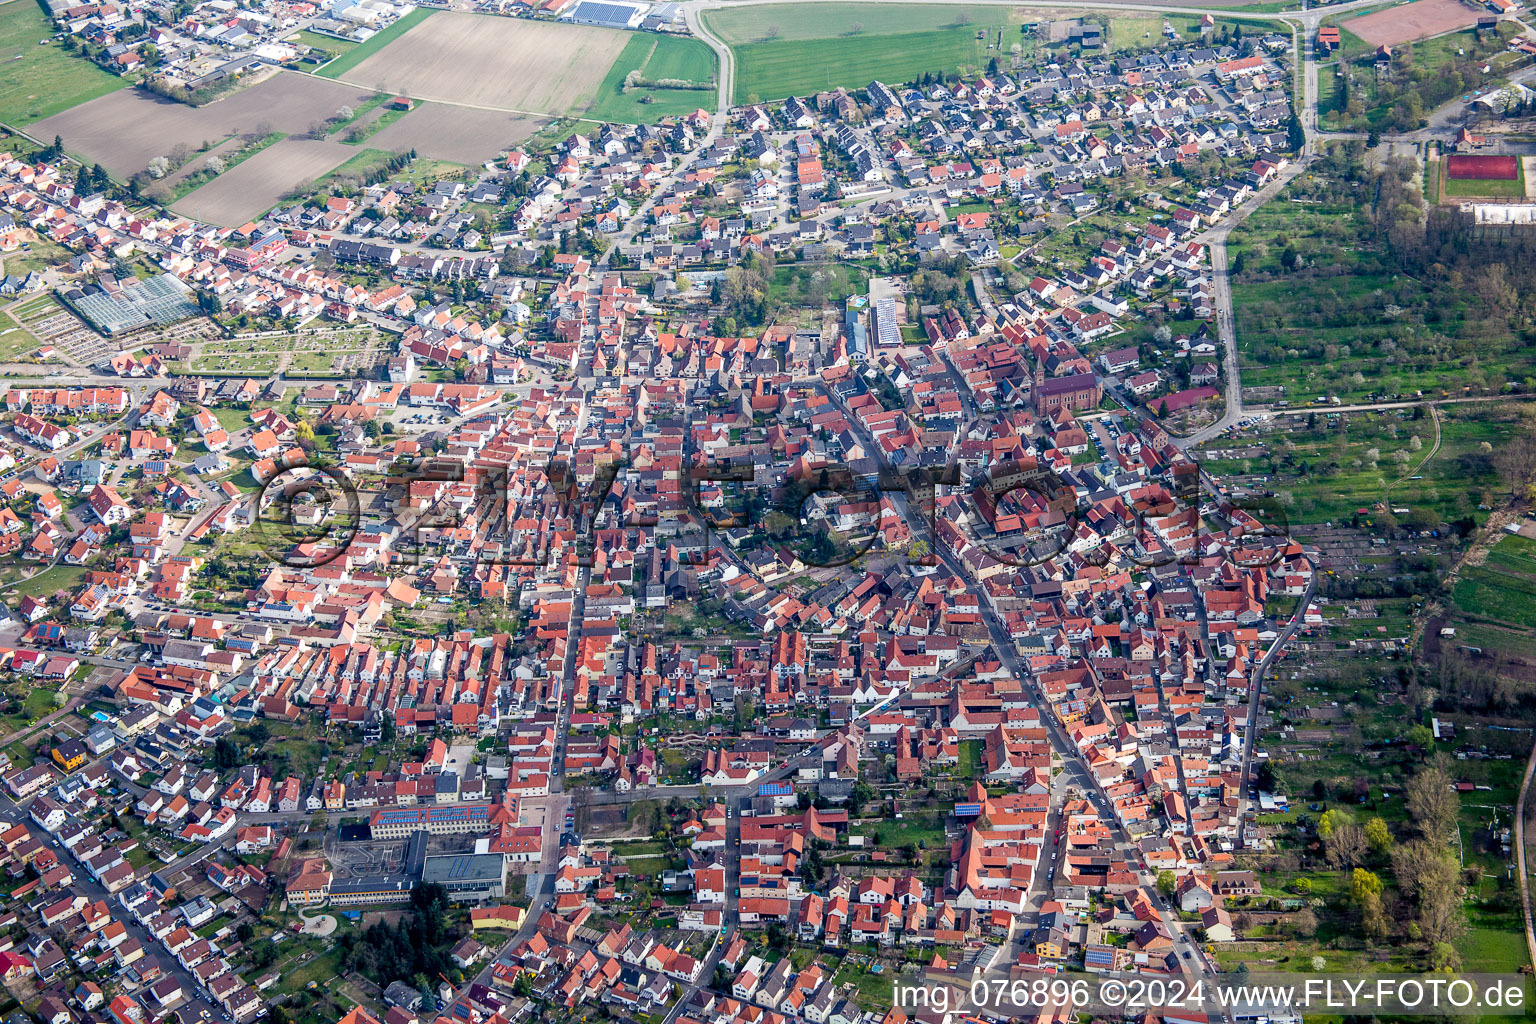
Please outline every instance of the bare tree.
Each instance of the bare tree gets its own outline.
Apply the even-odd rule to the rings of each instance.
[[[767,26],[764,36],[764,41],[772,41],[778,39],[781,33],[780,27],[775,24]]]
[[[862,34],[865,28],[864,24],[861,22],[855,22],[850,25],[847,35],[856,36]]]
[[[1443,756],[1437,755],[1408,782],[1406,789],[1406,805],[1410,816],[1426,838],[1438,842],[1445,842],[1455,824],[1459,811],[1459,802],[1452,788],[1452,781]]]

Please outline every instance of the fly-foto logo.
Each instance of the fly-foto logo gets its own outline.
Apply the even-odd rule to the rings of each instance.
[[[598,459],[552,458],[539,469],[515,473],[509,465],[432,456],[382,477],[352,476],[329,466],[294,465],[269,479],[257,496],[256,522],[263,549],[278,564],[308,569],[337,559],[365,528],[387,535],[394,564],[418,564],[424,555],[466,558],[485,565],[544,566],[573,557],[588,567],[605,531],[654,530],[678,550],[682,564],[706,564],[725,537],[736,548],[756,545],[784,551],[805,567],[832,568],[853,562],[898,534],[915,543],[911,563],[930,566],[942,561],[941,552],[975,549],[991,561],[1021,569],[1044,565],[1071,554],[1100,567],[1114,559],[1139,568],[1197,564],[1217,552],[1242,568],[1262,568],[1280,560],[1289,531],[1282,502],[1270,497],[1235,499],[1206,493],[1206,476],[1193,461],[1172,466],[1165,480],[1149,480],[1128,492],[1086,493],[1080,478],[1069,479],[1034,458],[1002,462],[967,476],[959,465],[895,465],[870,459],[851,465],[801,460],[781,476],[748,458],[667,468],[639,467],[620,455]]]

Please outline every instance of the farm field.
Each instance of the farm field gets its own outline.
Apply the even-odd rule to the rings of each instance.
[[[275,205],[283,195],[299,185],[314,181],[349,159],[357,151],[339,142],[286,139],[262,150],[176,202],[178,211],[199,219],[226,226],[237,226],[259,215]]]
[[[586,106],[596,96],[598,88],[631,36],[624,31],[456,13],[445,13],[420,23],[343,71],[348,80],[411,97],[515,112],[556,114]],[[364,50],[361,46],[343,58],[348,62]]]
[[[640,86],[624,91],[624,83],[631,71],[638,71],[645,81],[676,80],[714,84],[716,78],[715,55],[704,42],[689,38],[635,34],[611,67],[588,111],[592,116],[606,120],[638,123],[666,116],[688,113],[700,107],[713,108],[716,91]]]
[[[1008,68],[1017,45],[1021,54],[1030,55],[1037,45],[1034,24],[1082,16],[1099,22],[1107,31],[1106,52],[1153,44],[1160,38],[1164,17],[1103,12],[967,5],[877,5],[834,2],[727,8],[705,14],[706,25],[735,50],[738,68],[733,102],[765,101],[837,87],[859,88],[876,78],[895,86],[928,72],[968,70],[980,74],[991,59]],[[1173,15],[1169,20],[1177,32],[1191,39],[1199,34],[1198,17]],[[1251,30],[1263,21],[1246,21]]]
[[[35,0],[7,0],[0,4],[0,121],[13,125],[27,125],[107,94],[123,90],[129,82],[99,68],[88,60],[66,53],[60,44],[51,40],[42,47],[38,42],[52,35],[53,29]]]
[[[370,101],[374,92],[297,73],[283,72],[206,106],[195,108],[136,90],[122,90],[38,122],[32,130],[38,137],[62,136],[67,149],[101,163],[111,172],[125,178],[143,169],[155,156],[166,155],[179,144],[196,150],[206,142],[216,143],[234,134],[255,132],[259,124],[286,135],[306,132],[310,125],[335,114],[343,106],[357,107]],[[296,181],[281,184],[284,191]]]
[[[498,151],[521,143],[539,131],[547,122],[541,118],[501,111],[434,103],[424,103],[368,136],[365,144],[371,148],[392,152],[415,149],[420,153],[467,165],[476,165],[495,156]]]
[[[1034,43],[1020,32],[1025,20],[1018,9],[1000,7],[919,5],[884,7],[860,4],[820,3],[720,10],[704,16],[707,26],[734,49],[737,63],[734,103],[775,99],[842,86],[857,89],[878,78],[894,85],[925,73],[964,67],[983,68],[992,55],[1007,63],[1014,42],[1030,53]],[[987,47],[1003,31],[1003,52]]]
[[[361,44],[350,45],[334,60],[316,72],[318,76],[328,78],[340,78],[347,73],[427,19],[434,11],[428,8],[416,8]]]

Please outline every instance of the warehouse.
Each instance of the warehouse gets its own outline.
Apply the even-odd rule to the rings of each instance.
[[[637,5],[624,3],[598,2],[594,0],[583,0],[576,4],[562,18],[573,23],[620,29],[638,29],[651,5]]]

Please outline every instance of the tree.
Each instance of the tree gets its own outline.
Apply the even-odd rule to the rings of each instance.
[[[1287,132],[1287,144],[1291,150],[1298,152],[1304,148],[1306,140],[1305,130],[1298,116],[1293,109],[1288,123]]]
[[[1426,751],[1432,749],[1433,741],[1433,733],[1429,727],[1420,724],[1410,728],[1404,738],[1406,743]]]
[[[1465,930],[1459,891],[1459,872],[1456,858],[1441,842],[1421,839],[1395,847],[1391,857],[1394,874],[1400,887],[1415,901],[1417,911],[1414,922],[1424,940],[1430,943],[1454,941]]]
[[[1452,944],[1446,941],[1434,942],[1430,950],[1429,959],[1431,969],[1438,972],[1453,973],[1460,970],[1462,962],[1461,956]]]
[[[1176,886],[1176,879],[1174,874],[1171,870],[1166,869],[1159,871],[1156,880],[1157,890],[1165,896],[1172,896]]]
[[[221,773],[232,769],[240,765],[242,759],[238,746],[227,736],[221,736],[216,742],[214,750],[214,768]]]
[[[1351,867],[1363,860],[1368,847],[1363,829],[1352,823],[1336,826],[1324,840],[1324,854],[1330,865],[1335,868]]]
[[[1256,784],[1261,792],[1276,793],[1280,788],[1278,774],[1273,762],[1265,759],[1260,765],[1255,778]]]
[[[1377,874],[1362,868],[1354,868],[1351,879],[1351,898],[1357,903],[1362,903],[1373,897],[1379,897],[1383,889],[1382,882]]]
[[[1364,827],[1364,835],[1372,853],[1378,856],[1386,854],[1392,847],[1393,839],[1389,829],[1384,820],[1379,817],[1373,817],[1367,821]]]
[[[1316,934],[1318,923],[1315,913],[1308,908],[1303,908],[1291,917],[1290,926],[1293,932],[1299,937],[1308,938]]]
[[[1353,823],[1353,818],[1348,812],[1338,808],[1331,808],[1323,813],[1318,822],[1317,831],[1319,838],[1328,839],[1336,829]]]
[[[1455,824],[1459,809],[1459,802],[1455,794],[1444,755],[1436,754],[1423,768],[1410,779],[1406,788],[1406,803],[1409,814],[1423,835],[1430,840],[1439,841],[1446,838]]]

